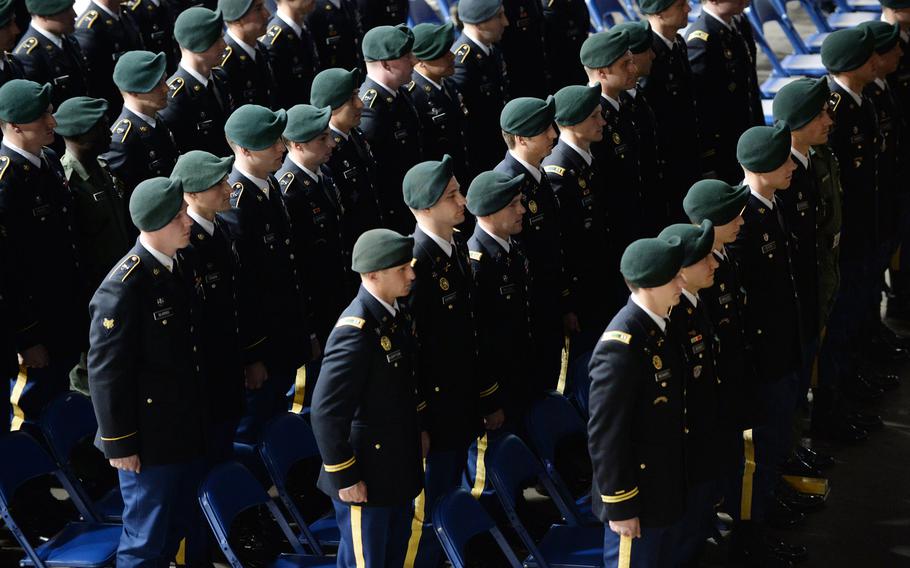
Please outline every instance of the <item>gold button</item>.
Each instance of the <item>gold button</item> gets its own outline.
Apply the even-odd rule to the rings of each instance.
[[[689,433],[689,429],[688,428],[684,428],[684,433],[687,434]]]
[[[438,387],[434,387],[434,391],[436,392],[440,392],[440,388],[437,386]]]
[[[646,464],[642,463],[641,465],[640,463],[640,469],[642,469],[642,470],[646,469]]]
[[[667,386],[667,382],[662,382],[661,385],[662,387],[666,388]]]
[[[153,403],[153,399],[149,398],[147,400],[147,404],[151,404]]]

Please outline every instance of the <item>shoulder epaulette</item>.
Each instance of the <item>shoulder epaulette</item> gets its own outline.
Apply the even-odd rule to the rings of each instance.
[[[88,21],[85,29],[90,29],[97,19],[99,14],[97,10],[90,10],[81,17],[77,23],[77,27],[81,26],[84,22]]]
[[[17,49],[15,53],[20,53],[24,48],[26,54],[30,54],[33,49],[38,45],[38,39],[33,36],[26,39]]]
[[[236,197],[234,201],[234,206],[238,206],[244,187],[243,182],[237,181],[232,186],[232,197],[236,191]]]
[[[118,279],[122,282],[125,281],[134,270],[141,262],[139,256],[134,254],[130,256],[126,259],[111,273],[110,278],[113,279]]]
[[[480,251],[469,251],[469,255],[472,260],[479,261],[481,260],[483,253]]]
[[[224,66],[231,56],[233,52],[233,50],[231,46],[226,46],[223,53],[222,59],[220,65],[221,67],[225,67]]]
[[[362,101],[367,108],[372,108],[375,101],[378,96],[377,90],[371,88],[366,91],[362,97]]]
[[[709,35],[706,31],[696,30],[689,34],[688,39],[687,37],[687,42],[692,40],[693,38],[700,39],[704,41],[708,41]]]
[[[142,1],[143,0],[136,0],[132,2],[128,2],[124,3],[130,10],[131,11],[135,11],[140,5]]]
[[[413,81],[411,81],[405,85],[407,92],[409,92],[413,91],[416,85],[416,82],[412,80]]]
[[[183,78],[179,77],[176,77],[167,83],[168,85],[171,97],[176,96],[184,86],[185,82]]]
[[[122,135],[120,143],[123,143],[128,135],[131,129],[132,124],[129,119],[124,118],[119,121],[115,126],[113,130],[113,134]]]
[[[0,156],[0,179],[1,181],[10,163],[10,158],[6,156]]]
[[[270,27],[267,32],[265,36],[269,38],[270,45],[274,43],[281,33],[283,29],[277,24]]]
[[[456,58],[461,56],[460,63],[464,63],[471,50],[470,44],[463,43],[456,49],[455,54]]]
[[[631,340],[631,335],[627,333],[619,331],[607,331],[602,334],[601,341],[617,341],[628,345]]]
[[[559,166],[553,165],[549,165],[544,167],[544,171],[548,173],[553,173],[562,176],[565,174],[565,168]]]
[[[286,189],[294,180],[295,176],[293,172],[286,172],[279,180],[279,185]]]
[[[365,319],[357,317],[343,317],[338,320],[335,327],[339,327],[346,326],[354,327],[358,329],[362,329],[366,323]]]
[[[836,92],[831,92],[829,97],[828,104],[831,111],[835,111],[841,100],[841,94]]]

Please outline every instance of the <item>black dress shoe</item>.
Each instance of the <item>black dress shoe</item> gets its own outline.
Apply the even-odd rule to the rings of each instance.
[[[805,521],[806,514],[791,509],[788,505],[778,498],[774,498],[766,520],[768,525],[777,529],[789,529],[799,525]]]
[[[814,449],[803,446],[797,446],[795,450],[797,456],[805,462],[817,469],[826,469],[835,465],[835,460],[833,456],[821,453]]]
[[[874,386],[882,389],[886,391],[895,389],[899,387],[901,383],[899,375],[884,373],[882,374],[873,374],[868,377],[869,382]]]
[[[872,385],[863,375],[858,374],[851,380],[847,380],[842,387],[843,392],[849,398],[861,402],[869,402],[880,399],[884,393],[883,389]]]
[[[868,439],[868,432],[863,428],[849,421],[845,417],[840,419],[833,419],[822,425],[813,425],[811,432],[813,438],[847,444],[856,444],[864,441]]]
[[[771,552],[776,555],[782,558],[793,561],[800,561],[805,560],[808,556],[808,552],[805,546],[789,544],[770,535],[766,535],[766,542]]]
[[[825,500],[821,496],[803,493],[795,489],[786,482],[780,481],[775,490],[776,496],[794,511],[805,513],[815,512],[821,509],[825,506]]]
[[[785,475],[791,475],[803,477],[822,477],[823,475],[820,470],[807,463],[794,455],[788,458],[786,462],[782,465],[781,470]]]
[[[735,567],[760,568],[791,568],[793,565],[791,561],[773,553],[764,538],[759,535],[757,530],[750,530],[743,524],[733,530],[728,550],[728,566]]]
[[[860,428],[867,431],[874,430],[880,430],[884,428],[883,422],[880,416],[874,414],[870,414],[859,412],[849,412],[846,416],[847,421]]]

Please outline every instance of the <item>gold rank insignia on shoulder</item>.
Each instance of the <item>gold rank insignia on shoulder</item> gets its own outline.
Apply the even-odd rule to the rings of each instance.
[[[124,118],[119,121],[114,128],[114,133],[120,135],[121,135],[121,143],[123,143],[127,137],[131,129],[132,124],[130,120]]]
[[[448,281],[445,277],[443,277],[439,279],[439,284],[440,288],[444,291],[448,291],[450,287],[450,285]]]
[[[286,188],[294,181],[295,177],[294,172],[288,172],[279,179],[279,183],[282,187]]]
[[[456,58],[460,57],[461,58],[459,62],[463,64],[470,53],[471,49],[470,44],[464,43],[459,46],[455,52]]]
[[[224,66],[229,59],[233,53],[233,48],[230,46],[226,46],[223,53],[222,58],[220,65],[221,67],[225,67]]]
[[[562,167],[554,165],[549,165],[544,167],[544,171],[548,173],[553,173],[560,176],[564,175],[566,170]]]
[[[416,86],[416,82],[412,80],[404,86],[407,92],[412,92]]]
[[[38,45],[38,41],[36,37],[29,37],[19,46],[15,53],[21,53],[24,49],[26,54],[30,54],[34,48]]]
[[[86,29],[90,29],[95,22],[99,14],[96,10],[91,10],[81,17],[77,23],[77,27],[81,26],[87,22]]]
[[[362,101],[367,108],[372,108],[378,96],[377,90],[371,88],[366,91],[362,97]]]
[[[354,327],[358,329],[362,329],[365,324],[365,319],[351,316],[352,317],[344,317],[339,319],[335,327],[339,327],[346,326]]]
[[[120,281],[123,283],[140,263],[140,259],[138,255],[130,255],[125,261],[118,266],[118,268],[111,273],[111,278],[120,277]]]
[[[659,355],[654,355],[652,358],[652,363],[654,367],[656,370],[660,370],[663,368],[663,364],[662,360]]]
[[[266,36],[270,39],[270,44],[274,44],[277,38],[278,38],[282,31],[281,27],[278,25],[272,25],[268,30]]]
[[[390,351],[392,347],[392,344],[390,338],[386,336],[382,336],[380,340],[380,344],[384,351]]]
[[[703,41],[708,41],[709,35],[706,31],[697,30],[690,33],[686,41],[690,41],[693,39],[699,39]]]
[[[113,329],[115,325],[115,320],[110,318],[104,318],[102,322],[102,326],[106,329],[109,330]]]
[[[828,100],[828,104],[832,111],[835,111],[841,100],[841,94],[836,92],[831,92]]]
[[[3,177],[8,168],[10,161],[9,157],[5,156],[0,156],[0,181]]]
[[[479,261],[480,261],[483,255],[483,253],[479,251],[469,251],[469,256],[472,260]]]
[[[185,84],[184,78],[177,77],[167,83],[170,91],[170,96],[173,97],[177,95]]]
[[[624,344],[629,344],[631,340],[631,335],[627,333],[619,331],[607,331],[602,334],[601,341],[617,341]]]

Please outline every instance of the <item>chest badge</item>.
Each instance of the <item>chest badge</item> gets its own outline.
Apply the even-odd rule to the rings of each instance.
[[[532,214],[536,214],[538,210],[538,206],[534,200],[530,200],[528,204],[528,208],[529,210]]]
[[[725,283],[720,283],[720,285],[719,287],[721,292],[725,291]]]
[[[584,189],[585,188],[587,187],[587,184],[585,180],[583,179],[579,179],[578,183],[579,187]]]
[[[768,233],[764,233],[762,237],[765,242],[768,242],[769,240],[769,235]]]
[[[386,336],[382,336],[380,340],[380,343],[382,347],[386,352],[390,351],[392,347],[391,340]]]
[[[439,284],[440,288],[444,291],[448,291],[450,287],[450,285],[448,281],[445,277],[443,277],[439,279]]]
[[[655,369],[660,371],[663,367],[662,359],[657,355],[654,355],[652,359],[652,363]]]
[[[115,323],[114,319],[104,318],[102,324],[105,329],[110,330],[114,328],[115,324]]]
[[[612,136],[612,140],[614,144],[620,144],[621,140],[619,133],[613,131]]]

